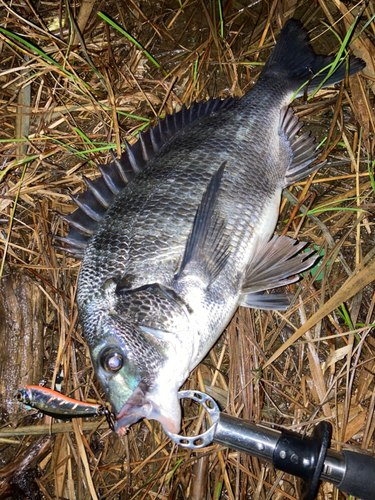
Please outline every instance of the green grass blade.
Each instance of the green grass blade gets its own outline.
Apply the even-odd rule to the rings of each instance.
[[[375,194],[375,185],[374,172],[375,160],[373,161],[371,166],[370,167],[369,154],[368,156],[368,170],[371,183],[372,188],[374,192],[374,196]]]
[[[307,215],[309,215],[321,213],[328,211],[334,211],[339,210],[346,211],[350,211],[362,213],[366,212],[366,210],[354,208],[346,207],[328,207],[330,208],[326,208],[318,209],[319,208],[313,209],[307,212]]]
[[[344,303],[342,305],[341,303],[340,309],[337,310],[339,314],[344,320],[350,331],[356,330],[355,329],[352,323],[349,312],[348,312]],[[354,336],[359,343],[360,339],[357,333],[354,333]]]
[[[366,22],[355,37],[353,37],[352,43],[362,34],[373,21],[375,18],[375,14],[373,14],[370,19]]]
[[[72,153],[82,159],[88,159],[86,155],[86,151],[82,152],[71,146],[59,140],[54,137],[50,137],[42,135],[41,136],[41,137],[49,140],[59,145],[70,153]]]
[[[345,198],[340,200],[338,200],[342,202],[347,201],[354,201],[358,199],[365,199],[365,197],[361,196],[363,197],[353,197]],[[315,208],[320,209],[325,207],[329,207],[331,205],[335,205],[333,204],[338,203],[338,201],[334,201],[332,202],[331,202],[320,205],[317,207]]]
[[[218,0],[219,17],[220,19],[220,34],[221,38],[224,38],[224,25],[223,14],[222,9],[221,0]]]
[[[14,39],[31,50],[36,53],[45,60],[59,69],[65,74],[70,77],[75,78],[73,75],[66,70],[52,58],[46,54],[40,49],[36,46],[32,44],[18,35],[14,33],[8,31],[0,27],[0,32],[4,34],[9,37]]]
[[[219,481],[217,485],[216,491],[215,494],[214,499],[217,500],[220,498],[222,486],[222,482]]]
[[[193,80],[194,86],[194,90],[196,90],[196,86],[197,74],[198,67],[199,57],[197,57],[194,65],[194,71]]]
[[[315,95],[329,78],[330,78],[337,68],[341,63],[341,59],[345,51],[347,55],[346,48],[348,44],[355,27],[357,23],[357,19],[356,18],[349,28],[342,43],[338,52],[336,55],[330,70],[329,70],[327,75],[314,91],[309,97],[309,99],[313,98]]]
[[[317,87],[311,94],[308,98],[308,100],[312,99],[316,94],[324,85],[324,84],[333,74],[340,65],[348,58],[348,53],[346,49],[357,22],[358,21],[357,17],[349,28],[343,41],[341,41],[340,37],[332,29],[331,31],[333,32],[340,42],[340,48],[335,57],[334,61],[329,65],[324,68],[314,75],[313,79],[317,77],[320,74],[328,69],[328,73]],[[298,94],[310,81],[306,81],[295,93],[292,98],[293,101]],[[331,29],[328,25],[327,28]]]
[[[301,90],[313,80],[315,78],[319,75],[327,70],[330,70],[334,64],[334,60],[332,63],[326,66],[316,73],[312,79],[312,80],[308,80],[301,85],[293,95],[291,101],[293,101]]]
[[[147,50],[133,37],[126,31],[116,23],[104,14],[101,12],[99,12],[98,15],[109,24],[118,31],[126,37],[143,52],[146,56],[157,68],[161,69],[165,77],[166,75],[167,77],[167,72],[161,68],[161,66]]]
[[[79,136],[84,140],[84,142],[93,146],[94,146],[94,144],[79,128],[75,127],[74,128],[74,129]],[[87,151],[86,152],[87,154]]]
[[[65,1],[66,9],[71,27],[71,34],[67,51],[67,55],[74,37],[74,32],[81,46],[81,49],[87,62],[93,71],[97,76],[100,80],[102,84],[106,90],[107,86],[102,74],[97,70],[93,62],[86,49],[86,45],[74,18],[72,15],[70,5],[68,0]]]
[[[345,306],[345,304],[341,304],[340,308],[338,311],[341,316],[342,317],[349,328],[350,330],[354,330],[354,328],[349,314]]]
[[[327,136],[317,145],[316,150],[320,149],[325,143],[326,142],[328,137]]]
[[[130,114],[122,111],[116,110],[117,114],[119,114],[126,117],[132,118],[138,120],[148,122],[143,126],[147,126],[150,122],[151,120],[145,117],[143,117],[135,115]],[[106,109],[110,110],[113,108],[105,107],[103,104],[102,106]]]
[[[8,31],[0,27],[0,33],[2,33],[8,37],[8,43],[13,45],[11,40],[9,38],[16,40],[21,44],[29,49],[33,52],[40,56],[43,60],[47,62],[59,70],[68,78],[69,78],[77,84],[79,81],[87,90],[91,91],[90,87],[87,83],[82,80],[80,80],[72,73],[67,70],[53,59],[36,46],[32,44],[18,35],[14,33]],[[78,85],[77,88],[82,94],[87,95]]]
[[[173,468],[169,473],[167,478],[166,483],[169,484],[169,483],[173,477],[176,471],[184,460],[182,457],[181,459],[177,460],[177,461],[174,467]]]

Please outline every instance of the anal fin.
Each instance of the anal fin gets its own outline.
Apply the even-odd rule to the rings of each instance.
[[[270,241],[259,247],[246,272],[242,287],[242,294],[247,295],[287,285],[296,281],[299,279],[298,274],[311,267],[315,263],[319,256],[310,257],[313,251],[301,254],[299,253],[307,243],[297,243],[297,241],[285,236],[274,236]],[[243,297],[243,302],[249,302],[250,298]]]
[[[225,161],[213,176],[204,194],[195,216],[193,227],[187,242],[181,265],[175,277],[177,280],[185,276],[196,276],[208,287],[217,277],[225,266],[229,256],[229,237],[225,231],[225,219],[218,209],[217,203],[221,180],[225,167],[226,163]]]
[[[250,308],[268,310],[281,310],[283,311],[289,308],[290,303],[288,298],[285,293],[274,293],[270,294],[258,293],[250,293],[246,294],[242,294],[240,303],[238,304],[241,306]]]

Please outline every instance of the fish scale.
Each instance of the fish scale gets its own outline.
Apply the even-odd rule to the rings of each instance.
[[[299,254],[304,245],[284,236],[272,236],[277,221],[282,189],[320,167],[314,163],[318,155],[313,139],[307,134],[299,134],[302,124],[288,107],[291,98],[305,82],[309,81],[309,92],[321,84],[328,85],[341,81],[347,72],[344,62],[326,81],[327,71],[320,71],[333,62],[334,57],[316,56],[309,44],[307,34],[296,20],[289,20],[285,25],[256,85],[241,99],[214,100],[192,105],[158,123],[156,128],[147,132],[118,159],[101,168],[102,177],[87,183],[89,191],[76,199],[79,209],[64,219],[72,226],[68,236],[57,240],[70,246],[70,252],[83,259],[78,281],[77,298],[80,320],[96,374],[116,415],[116,430],[122,434],[133,423],[144,417],[158,420],[169,432],[178,433],[181,416],[177,392],[191,371],[205,356],[230,320],[238,306],[285,310],[288,306],[286,293],[263,293],[297,281],[299,274],[313,265],[317,259],[310,252]],[[349,61],[349,75],[359,72],[365,64],[352,57]]]
[[[134,185],[119,195],[109,212],[100,224],[90,244],[89,250],[84,261],[84,272],[89,274],[94,258],[100,261],[101,271],[104,279],[116,269],[116,276],[126,273],[140,276],[134,283],[136,287],[153,279],[153,271],[149,267],[149,260],[155,262],[155,278],[161,278],[156,260],[162,263],[170,259],[168,270],[173,276],[183,252],[194,216],[205,187],[214,173],[223,161],[229,157],[232,163],[236,163],[237,177],[229,174],[223,181],[221,188],[225,196],[221,201],[224,211],[228,214],[227,221],[229,230],[234,227],[245,210],[251,213],[251,223],[244,217],[240,228],[256,226],[264,199],[274,196],[264,178],[274,165],[273,160],[269,161],[269,169],[264,167],[264,177],[259,178],[257,165],[246,159],[259,156],[258,147],[254,152],[250,140],[246,151],[238,151],[236,143],[228,140],[219,144],[219,139],[213,141],[209,128],[206,133],[208,137],[199,147],[195,144],[202,141],[200,131],[193,128],[188,134],[185,130],[182,139],[176,138],[178,145],[174,146],[184,150],[183,144],[187,143],[192,151],[185,155],[181,154],[180,168],[176,169],[174,157],[169,162],[162,149]],[[247,117],[243,104],[239,110],[244,116],[240,120],[234,115],[233,110],[221,112],[224,117],[213,124],[214,132],[223,136],[231,137]],[[248,201],[254,199],[257,192],[262,192],[257,205]],[[163,229],[163,235],[155,239],[154,228]],[[254,123],[253,127],[249,127],[249,138],[258,124]],[[118,234],[124,235],[122,241],[118,242]],[[174,200],[179,200],[179,205],[173,206]],[[158,183],[154,189],[150,188],[157,180]],[[116,252],[116,248],[121,249],[121,256]],[[143,272],[143,267],[148,267],[147,274]],[[173,178],[173,184],[166,181]],[[170,214],[168,218],[164,217],[166,213]],[[244,150],[247,144],[242,144]],[[131,207],[137,207],[136,212]],[[162,157],[163,163],[158,161]]]

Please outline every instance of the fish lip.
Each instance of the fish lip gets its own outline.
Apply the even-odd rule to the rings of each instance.
[[[176,421],[165,413],[162,408],[154,403],[150,398],[146,396],[145,392],[138,386],[131,395],[116,416],[116,420],[114,426],[114,430],[120,435],[124,435],[130,426],[143,418],[158,420],[170,433],[177,434],[180,429],[180,422]]]
[[[138,385],[131,395],[127,400],[120,410],[116,416],[116,421],[114,425],[115,431],[122,435],[125,433],[128,427],[144,417],[149,412],[150,408],[146,408],[149,404],[145,397],[145,393],[139,385]]]

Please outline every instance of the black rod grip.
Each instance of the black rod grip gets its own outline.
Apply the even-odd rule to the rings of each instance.
[[[375,457],[346,450],[340,452],[344,455],[345,459],[346,468],[344,477],[340,484],[336,485],[338,489],[350,495],[352,495],[363,500],[375,500]]]

